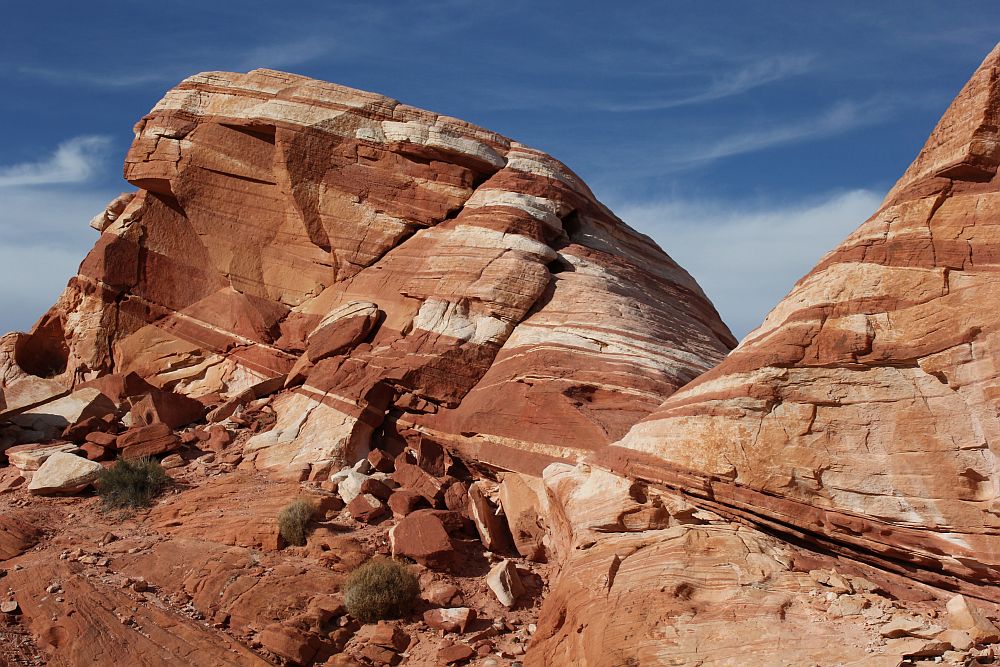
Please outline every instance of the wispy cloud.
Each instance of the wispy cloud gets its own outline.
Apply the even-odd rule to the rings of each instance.
[[[678,167],[700,166],[724,158],[827,137],[843,133],[860,127],[874,125],[887,119],[895,107],[894,103],[884,100],[872,100],[862,103],[843,100],[818,116],[769,127],[751,129],[724,137],[714,142],[707,142],[689,151],[668,157],[668,161]]]
[[[742,94],[763,86],[794,76],[804,74],[810,70],[813,60],[812,56],[794,55],[784,55],[761,59],[749,65],[715,76],[711,82],[700,91],[682,96],[653,99],[628,103],[604,103],[597,106],[599,110],[615,112],[635,112],[665,110],[678,107],[700,104]]]
[[[237,59],[238,69],[248,69],[263,67],[278,69],[298,65],[309,62],[328,54],[334,49],[336,42],[330,37],[308,37],[286,42],[265,44],[251,48]]]
[[[40,161],[0,167],[0,188],[76,183],[87,181],[97,172],[110,144],[110,138],[103,136],[80,136],[61,143],[52,155]]]
[[[188,49],[184,57],[178,61],[158,63],[145,70],[94,71],[26,66],[15,69],[20,74],[58,85],[72,85],[102,88],[126,88],[157,84],[173,84],[198,71],[211,70],[247,70],[257,68],[268,68],[281,69],[303,64],[317,59],[332,52],[337,43],[329,37],[306,37],[287,41],[264,43],[238,51],[227,51],[221,55],[217,49]]]
[[[780,204],[766,201],[737,201],[677,199],[614,207],[620,216],[633,227],[653,237],[667,252],[693,275],[712,300],[737,337],[741,338],[761,323],[766,315],[790,290],[796,281],[808,272],[826,252],[834,248],[852,231],[877,210],[883,194],[863,189],[828,194],[824,196]]]

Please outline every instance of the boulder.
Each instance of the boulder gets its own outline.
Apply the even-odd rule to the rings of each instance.
[[[393,458],[381,449],[373,449],[368,455],[367,459],[373,471],[390,474],[394,472],[395,466]]]
[[[444,645],[438,650],[436,658],[438,664],[447,665],[460,663],[470,659],[476,654],[474,649],[465,644],[457,643],[456,644]]]
[[[947,607],[949,629],[966,631],[975,643],[995,643],[1000,642],[1000,630],[967,598],[963,595],[957,595],[948,600]]]
[[[427,501],[422,495],[411,489],[402,488],[393,491],[389,498],[387,503],[393,514],[397,519],[404,517],[423,507],[427,507]]]
[[[421,494],[431,506],[436,506],[443,495],[443,482],[418,466],[414,464],[397,462],[395,471],[392,475],[392,479],[401,487],[408,488]]]
[[[459,512],[471,518],[471,512],[469,508],[468,486],[464,482],[456,481],[449,485],[445,492],[443,500],[446,508],[450,510]]]
[[[372,477],[369,477],[363,481],[359,490],[360,494],[369,494],[384,502],[389,500],[390,496],[394,493],[394,490],[381,481]]]
[[[442,608],[428,610],[423,615],[424,622],[429,626],[437,630],[448,633],[452,632],[459,633],[464,633],[468,627],[476,618],[476,610],[466,607]]]
[[[171,429],[178,429],[202,418],[205,413],[205,407],[200,401],[169,391],[156,390],[131,400],[130,414],[133,426],[145,426],[161,423],[165,424]]]
[[[372,332],[379,319],[379,310],[377,305],[369,302],[353,301],[333,310],[325,316],[308,338],[306,350],[306,355],[310,362],[314,363],[331,356],[342,354],[357,346]]]
[[[110,414],[102,417],[94,416],[90,416],[66,427],[61,434],[63,438],[79,444],[86,440],[87,436],[92,433],[108,434],[106,432],[114,428],[114,415]]]
[[[492,567],[486,577],[486,582],[500,603],[509,608],[513,608],[517,603],[518,599],[525,595],[526,590],[515,565],[512,561],[504,559]]]
[[[443,582],[438,581],[422,587],[422,598],[431,604],[441,607],[447,607],[456,603],[461,605],[462,597],[460,590],[457,586]]]
[[[100,461],[110,457],[108,450],[104,447],[90,442],[85,442],[80,448],[88,460],[96,461]]]
[[[85,489],[95,481],[103,468],[100,463],[65,452],[57,452],[48,457],[41,466],[34,474],[27,488],[32,495],[61,495],[77,493]]]
[[[544,487],[540,479],[514,473],[505,476],[500,484],[499,501],[511,533],[515,549],[523,557],[533,561],[544,561],[546,556],[544,543],[548,532],[541,514],[546,506]]]
[[[99,431],[91,431],[85,437],[85,442],[108,448],[115,448],[116,446],[117,437],[114,433]]]
[[[116,446],[123,458],[135,459],[145,457],[150,457],[171,452],[180,447],[180,438],[174,434],[165,423],[157,423],[152,425],[132,427],[116,437]]]
[[[338,492],[342,500],[348,505],[357,495],[361,493],[361,487],[369,477],[350,468],[346,468],[331,476],[330,481],[336,483]]]
[[[469,489],[469,506],[471,515],[484,547],[489,550],[499,553],[509,553],[512,549],[512,540],[505,518],[487,497],[484,484],[480,482],[474,482]]]
[[[81,388],[67,395],[22,412],[9,418],[11,422],[24,429],[46,434],[48,438],[58,437],[69,425],[79,423],[91,417],[98,418],[116,411],[116,406],[103,394],[94,388]]]
[[[72,453],[80,451],[76,444],[69,443],[54,443],[50,444],[32,444],[18,445],[7,449],[5,453],[11,465],[23,471],[37,471],[45,461],[52,455],[56,453]]]
[[[447,530],[439,517],[428,511],[418,511],[402,518],[389,530],[389,536],[392,555],[408,557],[420,564],[433,569],[447,569],[453,564],[457,555]]]
[[[347,510],[356,521],[367,523],[375,523],[389,514],[389,512],[384,503],[374,495],[366,493],[360,493],[347,504]]]
[[[260,634],[258,639],[265,648],[280,657],[298,664],[309,664],[317,652],[319,643],[311,636],[294,627],[275,623],[268,626]]]

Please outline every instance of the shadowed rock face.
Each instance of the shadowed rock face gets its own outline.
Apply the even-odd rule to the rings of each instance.
[[[259,70],[247,74],[207,73],[189,78],[170,91],[140,123],[125,163],[125,177],[141,190],[117,199],[91,223],[103,233],[58,302],[30,334],[11,335],[0,346],[7,410],[34,405],[102,374],[134,372],[156,385],[198,398],[258,396],[291,387],[274,401],[279,424],[247,445],[261,468],[358,459],[374,442],[433,439],[490,463],[536,473],[552,460],[568,459],[616,440],[674,390],[716,364],[736,342],[694,280],[651,241],[624,225],[562,163],[492,132],[374,95],[275,71]]]

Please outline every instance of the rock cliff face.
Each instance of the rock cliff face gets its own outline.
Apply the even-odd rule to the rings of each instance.
[[[278,425],[248,444],[261,467],[353,461],[366,453],[373,439],[415,442],[427,437],[506,468],[538,473],[549,461],[571,459],[615,440],[670,393],[717,363],[736,342],[696,283],[651,241],[622,224],[561,162],[463,121],[408,107],[391,99],[275,71],[259,70],[247,74],[211,73],[191,77],[169,92],[135,128],[136,138],[126,159],[124,176],[141,190],[119,198],[91,223],[102,235],[57,304],[29,334],[5,338],[2,383],[8,410],[41,402],[105,373],[137,373],[155,386],[209,401],[270,395],[283,386],[297,387],[277,400]]]
[[[999,450],[1000,304],[1000,205],[998,118],[1000,114],[1000,48],[992,52],[958,95],[915,160],[874,215],[820,262],[721,364],[671,396],[620,441],[592,456],[592,463],[667,491],[680,492],[698,507],[810,548],[810,557],[877,566],[879,572],[997,602],[1000,598]],[[727,626],[737,646],[756,655],[747,664],[843,664],[864,658],[863,641],[850,650],[856,628],[818,619],[812,622],[797,607],[802,593],[786,565],[804,557],[798,546],[777,545],[760,532],[716,527],[670,524],[634,530],[618,520],[602,535],[578,538],[558,587],[547,603],[535,659],[616,665],[584,656],[619,651],[643,664],[727,663],[699,643],[716,632],[717,601],[742,609]],[[808,653],[812,638],[821,636],[835,626],[841,639],[819,642],[846,654],[822,659]],[[716,570],[691,574],[728,552]],[[663,633],[664,615],[686,619]],[[585,525],[593,512],[579,510],[570,521]],[[596,612],[607,605],[623,611],[610,619]],[[760,613],[774,622],[759,628],[750,620]],[[614,584],[599,585],[607,571],[615,570]],[[776,642],[784,647],[782,655],[769,655]],[[653,596],[657,614],[645,612]]]
[[[1000,423],[997,419],[1000,393],[1000,311],[995,307],[1000,301],[1000,195],[996,175],[1000,154],[996,128],[1000,106],[1000,51],[993,51],[956,98],[909,169],[889,193],[880,210],[818,264],[723,363],[669,399],[618,443],[614,454],[622,465],[668,483],[676,482],[727,505],[866,552],[879,561],[921,566],[977,585],[1000,582],[1000,517],[997,513],[1000,490]]]

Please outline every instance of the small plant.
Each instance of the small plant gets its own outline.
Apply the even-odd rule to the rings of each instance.
[[[307,527],[316,510],[312,504],[303,499],[297,499],[284,507],[278,515],[278,523],[280,535],[288,544],[296,546],[304,546],[306,543]]]
[[[374,557],[350,573],[344,585],[344,602],[349,614],[362,623],[370,623],[382,620],[403,617],[412,609],[420,594],[418,579],[405,565],[385,557]]]
[[[97,488],[105,506],[110,508],[131,509],[145,507],[151,504],[152,499],[159,495],[172,481],[158,461],[148,458],[133,459],[119,459],[111,466],[101,471],[97,480]]]

